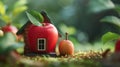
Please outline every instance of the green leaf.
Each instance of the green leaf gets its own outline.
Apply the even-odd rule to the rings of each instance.
[[[90,1],[88,5],[88,12],[96,13],[99,12],[110,9],[113,9],[115,6],[111,0],[88,0]]]
[[[115,8],[115,9],[120,15],[120,5],[116,5]]]
[[[5,6],[0,0],[0,14],[3,15],[5,14]]]
[[[4,33],[6,34],[2,37],[0,37],[0,44],[6,44],[7,45],[12,44],[16,42],[16,37],[11,33]]]
[[[27,10],[27,5],[26,7],[27,1],[28,0],[19,0],[14,4],[12,12],[13,13],[13,17],[17,16],[18,15],[22,12],[26,10]]]
[[[18,8],[27,4],[27,0],[19,0],[14,4],[14,8]]]
[[[5,49],[4,52],[4,53],[8,53],[13,50],[17,50],[15,49],[20,48],[24,46],[24,45],[19,43],[15,43],[13,44],[12,44]]]
[[[14,8],[13,13],[13,15],[14,17],[18,15],[22,12],[26,10],[27,10],[27,6],[21,6],[18,8]]]
[[[23,45],[19,45],[16,41],[16,39],[15,35],[14,35],[11,33],[7,33],[2,37],[0,37],[0,54],[4,54],[10,52],[11,50],[15,50],[17,48],[22,46]]]
[[[102,36],[102,42],[104,43],[108,43],[106,42],[110,41],[120,38],[120,35],[115,33],[109,32],[105,34]]]
[[[104,17],[102,20],[101,18],[101,22],[106,22],[114,24],[120,27],[120,19],[114,16],[108,16]]]
[[[32,10],[31,12],[30,10],[30,14],[34,16],[39,22],[43,22],[43,20],[44,20],[42,15],[40,15],[42,14],[36,11]]]
[[[39,12],[35,11],[28,11],[30,12],[26,12],[29,19],[33,24],[38,26],[42,26],[41,21],[42,23],[44,19],[43,18],[43,17]]]
[[[12,22],[12,20],[10,16],[5,14],[5,15],[0,16],[0,19],[4,21],[6,24]]]

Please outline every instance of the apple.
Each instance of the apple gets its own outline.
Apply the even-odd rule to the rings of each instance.
[[[119,38],[116,42],[115,47],[115,52],[120,52],[120,40]]]
[[[4,26],[3,25],[2,30],[4,33],[11,32],[15,34],[16,34],[16,33],[18,30],[16,27],[10,24],[8,24]]]
[[[16,34],[18,30],[16,27],[10,24],[6,24],[6,25],[1,28],[1,29],[4,33],[5,34],[9,32],[14,34],[16,38],[17,41],[21,40],[19,36],[16,35]]]
[[[27,27],[26,36],[27,40],[26,40],[28,44],[29,42],[29,45],[28,45],[30,49],[31,52],[39,52],[43,53],[41,52],[46,53],[54,52],[55,50],[56,45],[58,38],[58,32],[56,28],[53,24],[49,23],[42,23],[42,26],[37,26],[33,24],[30,25],[28,29]],[[46,40],[46,50],[44,51],[38,51],[37,44],[37,39],[39,38],[45,38]]]
[[[1,29],[0,32],[0,37],[4,35],[3,31]]]
[[[64,40],[60,41],[59,47],[59,51],[60,55],[73,55],[74,53],[74,46],[72,42],[73,41],[68,40],[68,33],[66,33],[66,40]]]

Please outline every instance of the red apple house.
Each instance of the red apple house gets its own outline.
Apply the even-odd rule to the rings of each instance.
[[[45,12],[41,12],[41,13],[43,16],[44,17],[43,26],[37,26],[33,24],[29,21],[24,25],[23,26],[17,33],[17,35],[23,35],[25,44],[24,49],[24,54],[33,54],[31,53],[36,54],[46,54],[55,53],[55,49],[58,38],[58,32],[56,28],[53,24],[50,23],[50,21]]]

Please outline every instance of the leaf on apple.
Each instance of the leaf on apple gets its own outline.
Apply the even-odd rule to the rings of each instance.
[[[44,20],[42,15],[38,12],[33,10],[32,10],[28,12],[26,12],[26,13],[28,17],[32,24],[33,23],[34,25],[41,26],[43,25],[41,24],[43,21]]]
[[[118,26],[119,28],[120,26],[120,18],[113,16],[108,16],[104,17],[102,20],[101,18],[101,22],[106,22],[111,23]]]
[[[102,36],[102,41],[104,44],[108,42],[109,41],[110,41],[120,38],[120,35],[112,32],[109,32],[105,34]]]

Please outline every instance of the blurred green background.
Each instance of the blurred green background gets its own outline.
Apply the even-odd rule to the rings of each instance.
[[[69,38],[74,41],[78,42],[79,43],[93,42],[99,40],[101,36],[105,33],[109,31],[120,33],[118,28],[115,26],[114,25],[100,22],[100,21],[103,17],[111,15],[119,17],[119,15],[117,11],[115,9],[116,5],[119,5],[120,3],[120,1],[118,0],[0,0],[1,3],[0,4],[2,3],[5,10],[5,13],[8,17],[5,19],[2,18],[3,17],[1,13],[0,17],[1,19],[0,21],[0,25],[1,27],[5,25],[6,23],[4,22],[12,22],[12,24],[16,26],[18,29],[25,24],[28,19],[26,16],[26,15],[25,11],[30,10],[35,10],[39,11],[46,10],[49,16],[52,21],[56,26],[62,33],[68,32],[70,36]],[[1,12],[3,8],[1,6],[0,8]]]
[[[57,28],[63,35],[61,39],[65,38],[64,33],[67,32],[69,33],[69,38],[74,44],[75,50],[76,52],[81,51],[92,51],[90,50],[97,51],[95,50],[101,51],[105,51],[103,50],[110,48],[113,52],[114,48],[115,41],[109,42],[105,44],[101,41],[102,35],[103,37],[103,41],[107,42],[106,41],[114,39],[114,37],[119,37],[115,33],[119,34],[120,34],[120,0],[0,0],[0,29],[9,23],[10,23],[15,26],[19,29],[28,21],[28,19],[26,15],[26,11],[31,10],[35,10],[41,12],[39,11],[45,10],[53,23],[54,23]],[[0,36],[0,62],[3,57],[9,59],[8,55],[9,56],[13,55],[11,54],[13,50],[17,50],[18,54],[15,55],[11,58],[16,59],[20,57],[15,57],[19,55],[23,54],[24,43],[22,39],[22,41],[16,41],[16,37],[12,34],[10,33],[6,33],[8,34],[4,34],[4,36]],[[82,63],[86,66],[87,64],[87,67],[96,67],[96,66],[94,66],[94,62],[91,63],[91,61],[90,62],[87,60],[90,65],[88,64]],[[82,59],[75,59],[72,61],[79,60],[76,62],[81,66],[81,63],[80,63],[77,62]],[[11,63],[7,64],[5,64],[4,63],[5,67],[10,67],[9,64],[11,64]],[[45,59],[49,62],[48,58],[44,57],[42,58]],[[103,36],[103,34],[108,33],[106,32],[110,32],[108,34]],[[65,64],[60,64],[64,67],[65,67]],[[112,24],[106,23],[102,23],[105,22],[109,22]],[[55,66],[56,67],[56,60],[55,63],[53,63]],[[1,67],[3,65],[1,62],[0,65]],[[76,63],[72,66],[77,66]],[[28,61],[22,60],[25,62],[27,62]],[[67,65],[70,66],[68,65],[72,63],[68,63]],[[10,58],[10,62],[12,61]],[[33,63],[35,62],[32,62],[29,64]],[[113,32],[115,32],[114,33],[110,33]],[[12,63],[14,65],[13,61]],[[24,67],[29,67],[27,66],[26,66]],[[98,67],[99,67],[99,65],[97,66]]]

